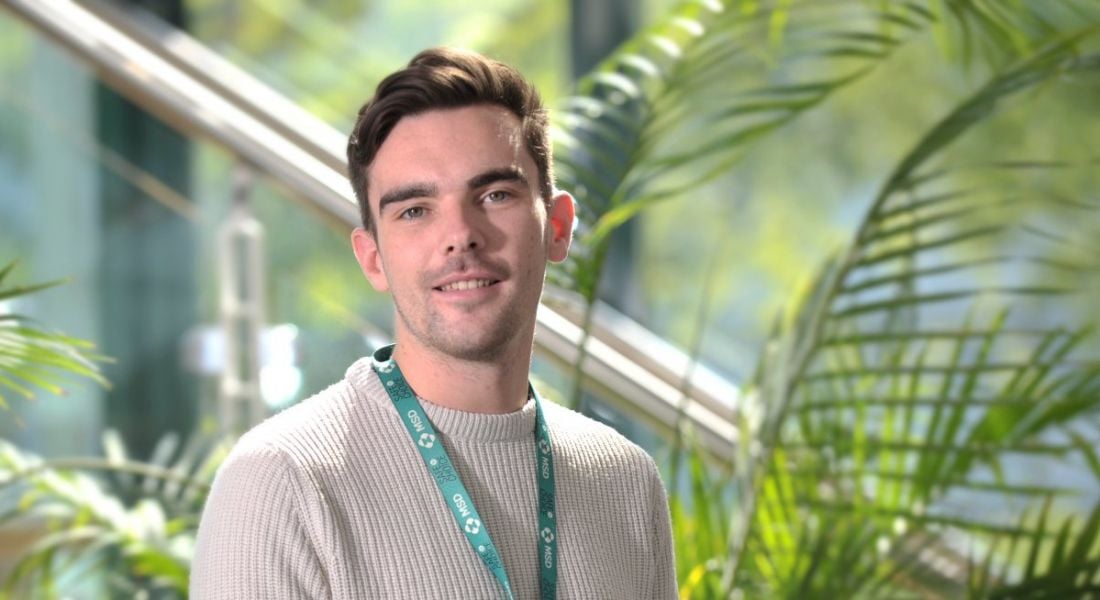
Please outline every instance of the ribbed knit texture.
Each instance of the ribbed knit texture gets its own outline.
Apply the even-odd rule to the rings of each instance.
[[[367,358],[349,367],[345,379],[313,397],[265,421],[240,439],[217,475],[201,521],[191,579],[191,593],[194,600],[283,598],[503,599],[498,582],[480,560],[460,531]],[[667,499],[653,460],[642,450],[606,426],[545,400],[542,407],[551,432],[555,462],[559,568],[558,598],[625,599],[676,598],[676,586]],[[538,561],[533,401],[514,413],[499,415],[468,413],[422,402],[501,554],[517,599],[538,599]]]

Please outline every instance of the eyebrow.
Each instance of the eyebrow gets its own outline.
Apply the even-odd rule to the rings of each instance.
[[[505,181],[517,182],[525,186],[528,186],[528,179],[518,167],[512,166],[500,168],[491,169],[474,176],[467,181],[467,185],[469,189],[476,189],[496,182]]]
[[[382,195],[379,202],[379,215],[383,212],[384,208],[389,204],[401,202],[412,198],[433,196],[437,194],[437,186],[424,183],[413,183],[395,188]]]

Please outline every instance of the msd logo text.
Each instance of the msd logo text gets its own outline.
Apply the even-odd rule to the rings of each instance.
[[[460,515],[463,517],[469,517],[471,514],[467,503],[462,495],[456,492],[452,498],[453,503],[458,510]]]
[[[416,410],[410,409],[407,414],[409,421],[413,426],[416,432],[422,432],[425,428],[423,422],[420,417]]]

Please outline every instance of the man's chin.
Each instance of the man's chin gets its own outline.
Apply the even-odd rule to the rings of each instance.
[[[460,341],[449,340],[435,345],[438,351],[455,359],[467,362],[497,362],[506,354],[510,344],[505,340],[494,340],[488,341],[467,339]]]
[[[478,314],[458,314],[448,311],[437,311],[421,323],[409,323],[399,309],[398,316],[403,322],[406,335],[415,338],[416,344],[436,354],[467,362],[498,362],[512,352],[518,333],[522,330],[521,322],[511,311],[498,309],[490,311],[482,311]]]
[[[438,352],[455,359],[467,362],[498,362],[508,354],[514,345],[514,338],[518,328],[513,325],[506,326],[497,322],[488,327],[479,327],[475,324],[467,322],[458,327],[454,324],[448,326],[446,335],[429,335],[424,341]],[[435,328],[437,333],[442,328]]]

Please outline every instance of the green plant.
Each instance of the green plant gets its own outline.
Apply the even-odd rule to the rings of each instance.
[[[912,595],[1025,596],[1024,590],[1092,591],[1098,555],[1095,514],[1085,523],[1067,517],[1058,537],[1044,530],[1050,500],[1085,488],[1031,484],[1005,468],[1009,456],[1054,462],[1073,453],[1082,456],[1096,477],[1095,434],[1082,428],[1100,404],[1100,367],[1090,324],[1063,319],[1013,318],[1013,313],[1045,310],[1084,290],[1079,283],[1100,266],[1086,246],[1076,246],[1074,258],[1051,256],[1043,234],[1071,239],[1079,223],[1096,223],[1100,206],[1064,199],[1027,183],[1033,172],[1069,166],[1053,164],[988,164],[971,170],[942,165],[940,152],[974,124],[990,116],[998,102],[1058,74],[1100,68],[1096,58],[1075,54],[1070,37],[1050,44],[999,75],[937,124],[888,178],[850,248],[831,261],[789,321],[782,326],[754,384],[763,418],[756,427],[743,427],[761,447],[738,458],[740,489],[753,491],[742,500],[741,537],[732,545],[724,583],[789,597]],[[995,507],[1019,502],[1044,516],[1039,523],[1020,510],[977,512],[946,508],[946,497],[963,489]],[[962,581],[911,575],[925,567],[928,553],[951,556],[966,574]],[[1023,574],[1013,573],[1008,566],[1023,556],[1030,556]],[[976,185],[965,189],[955,183],[963,170]],[[1042,218],[1052,231],[1025,226],[1028,220]],[[944,540],[962,534],[968,537],[963,549]],[[1028,578],[1046,578],[1042,589]],[[1072,556],[1062,556],[1067,543],[1074,548]]]
[[[33,532],[36,538],[14,567],[1,591],[3,597],[54,597],[100,566],[111,565],[110,573],[126,573],[106,581],[107,588],[128,598],[157,592],[185,596],[194,535],[205,494],[226,447],[194,439],[183,449],[174,435],[164,437],[148,461],[131,460],[118,434],[108,430],[103,437],[105,458],[83,457],[44,460],[0,438],[0,527],[19,527]],[[96,363],[104,360],[91,343],[45,330],[23,315],[0,313],[0,385],[31,399],[34,387],[56,394],[64,393],[58,381],[65,376],[79,376],[106,385]],[[14,267],[14,262],[0,270],[0,300],[14,300],[54,286],[60,282],[23,286],[3,286]]]
[[[130,458],[120,437],[109,429],[103,436],[105,458],[78,457],[44,460],[0,439],[0,498],[10,499],[12,508],[0,514],[0,526],[18,524],[40,530],[42,534],[23,554],[2,588],[6,598],[50,597],[76,587],[83,576],[107,573],[104,588],[121,597],[186,597],[195,536],[202,506],[217,468],[229,447],[194,439],[181,448],[176,435],[164,436],[150,459],[141,461]]]
[[[64,394],[58,381],[67,374],[87,378],[105,386],[108,382],[100,375],[96,362],[106,358],[94,352],[92,343],[43,329],[28,317],[3,310],[4,304],[0,304],[0,408],[10,408],[4,391],[17,393],[27,399],[33,398],[35,386],[52,394]],[[0,302],[10,303],[34,293],[59,285],[59,281],[23,286],[11,284],[7,281],[15,269],[16,263],[12,262],[0,268]]]
[[[977,71],[987,81],[929,128],[887,176],[845,250],[832,257],[779,321],[739,406],[739,445],[731,481],[717,485],[695,454],[689,461],[690,493],[672,493],[683,597],[1075,597],[1097,593],[1100,566],[1099,507],[1089,481],[1031,482],[1013,466],[1025,460],[1047,468],[1076,461],[1078,470],[1100,477],[1096,412],[1100,404],[1100,362],[1087,301],[1098,291],[1100,210],[1089,185],[1095,156],[1064,157],[1006,145],[980,157],[958,147],[1007,107],[1039,92],[1098,82],[1100,15],[1090,3],[943,1],[921,2],[701,2],[685,5],[669,20],[640,34],[586,78],[559,118],[559,179],[582,198],[579,251],[558,280],[577,289],[591,317],[612,230],[652,206],[694,193],[749,155],[754,145],[867,77],[912,41],[933,36],[947,55]],[[730,493],[737,499],[730,510],[722,503]],[[1084,509],[1068,503],[1083,496]]]

